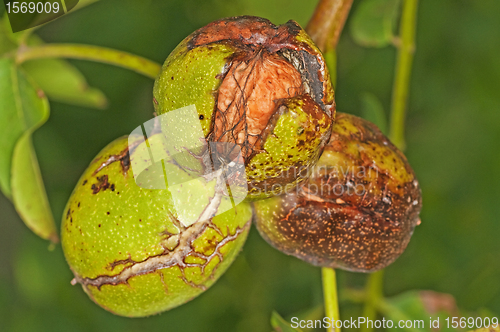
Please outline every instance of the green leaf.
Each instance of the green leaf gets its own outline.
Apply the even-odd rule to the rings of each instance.
[[[410,321],[414,322],[423,320],[423,327],[418,328],[415,326],[411,329],[406,329],[409,331],[432,331],[428,325],[429,316],[424,307],[417,292],[407,292],[392,298],[387,299],[381,309],[382,314],[387,318],[390,319],[397,325],[399,321]]]
[[[104,94],[99,90],[93,87],[89,87],[83,74],[75,67],[65,60],[59,59],[41,59],[26,62],[22,66],[28,74],[46,94],[49,98],[57,101],[75,105],[100,109],[106,108],[107,104],[107,100]],[[0,56],[8,52],[16,49],[20,39],[28,38],[27,43],[30,46],[37,46],[43,44],[43,41],[38,37],[34,35],[27,37],[27,30],[13,34],[8,26],[8,21],[4,19],[0,23]]]
[[[385,112],[382,104],[378,98],[374,94],[370,93],[364,93],[361,97],[362,106],[361,109],[363,118],[371,122],[377,126],[386,136],[387,134],[387,120]]]
[[[393,321],[395,328],[399,321],[407,322],[411,320],[412,328],[405,328],[399,329],[409,331],[432,332],[436,330],[431,325],[431,320],[436,323],[440,332],[455,331],[447,326],[445,319],[452,316],[458,316],[457,309],[455,305],[455,301],[451,295],[438,293],[427,291],[410,291],[391,298],[384,299],[378,306],[378,308],[384,317]],[[451,300],[452,303],[443,303]]]
[[[16,49],[17,47],[16,43],[10,38],[11,31],[7,30],[11,28],[8,26],[8,22],[6,25],[6,21],[5,17],[0,19],[0,57],[6,53],[7,53]]]
[[[301,330],[299,329],[295,329],[291,327],[291,324],[284,319],[275,311],[273,311],[271,317],[271,325],[273,328],[275,332],[301,332]]]
[[[353,14],[350,26],[351,35],[355,42],[362,46],[369,47],[384,47],[390,44],[393,40],[400,0],[364,0],[359,5]]]
[[[17,211],[25,223],[34,233],[43,238],[51,240],[53,242],[58,242],[57,232],[46,194],[37,159],[31,141],[31,132],[27,131],[18,142],[14,151],[12,167],[12,193],[13,201]]]
[[[0,58],[0,188],[7,197],[11,198],[17,211],[25,223],[31,230],[42,238],[57,241],[56,228],[45,191],[38,164],[31,142],[31,134],[47,120],[49,115],[49,105],[43,91],[34,87],[23,72],[17,67],[12,59]]]
[[[12,32],[12,28],[9,20],[7,14],[5,14],[0,20],[0,35],[3,34],[4,36],[0,36],[0,39],[5,38],[9,40],[14,46],[14,48],[17,48],[29,34],[30,29],[21,31],[14,33]],[[0,54],[2,53],[1,51]]]
[[[107,105],[107,101],[105,95],[99,90],[95,88],[89,87],[83,75],[80,71],[66,61],[58,59],[43,59],[30,61],[23,64],[23,67],[29,75],[46,94],[49,98],[59,102],[100,109],[104,109]]]
[[[75,8],[75,10],[77,10],[85,7],[98,1],[100,0],[80,0]]]
[[[68,12],[64,15],[67,15],[85,7],[96,2],[101,0],[79,0],[75,7],[74,2],[77,0],[73,0],[69,1],[65,1]],[[56,21],[52,20],[45,23],[13,34],[14,38],[21,42],[26,41],[30,37],[31,37],[36,30],[44,25]],[[10,24],[5,14],[5,20],[9,28],[9,32],[11,32]]]
[[[28,74],[46,94],[51,99],[70,104],[101,109],[107,108],[107,100],[104,94],[99,90],[95,88],[89,87],[83,74],[66,60],[58,59],[41,59],[26,62],[22,65]],[[28,41],[28,46],[37,46],[43,44],[42,40],[36,36],[31,36]]]
[[[0,188],[7,197],[11,197],[11,188],[10,184],[12,157],[15,145],[25,130],[25,126],[18,108],[18,101],[14,89],[17,88],[17,73],[13,61],[9,59],[0,59],[0,157]]]

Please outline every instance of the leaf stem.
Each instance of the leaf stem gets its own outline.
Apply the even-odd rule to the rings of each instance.
[[[128,69],[151,78],[155,79],[160,70],[161,66],[157,63],[142,57],[129,53],[102,47],[86,45],[70,44],[49,44],[45,45],[30,47],[20,47],[16,55],[16,62],[19,64],[31,60],[47,58],[69,58],[93,61],[110,64]]]
[[[373,273],[368,276],[368,280],[365,289],[365,303],[363,311],[363,316],[369,320],[375,321],[377,313],[377,306],[379,302],[383,299],[383,278],[384,270],[380,270]],[[361,326],[361,332],[369,332],[373,331],[373,326],[369,327],[368,324]]]
[[[331,268],[322,268],[322,278],[324,298],[325,307],[325,311],[326,317],[330,318],[333,325],[326,330],[329,332],[340,332],[341,329],[335,327],[335,322],[340,319],[338,302],[338,298],[336,276],[336,271]]]
[[[400,34],[398,44],[398,50],[395,76],[393,88],[391,117],[390,130],[390,139],[397,147],[403,150],[405,147],[404,130],[405,124],[405,112],[407,105],[409,87],[412,65],[415,49],[416,18],[417,14],[418,0],[404,0],[402,16],[400,26]]]

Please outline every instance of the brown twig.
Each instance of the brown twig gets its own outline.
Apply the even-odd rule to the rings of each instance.
[[[306,30],[318,47],[324,52],[326,52],[336,48],[340,35],[350,10],[353,0],[320,0],[307,26]]]

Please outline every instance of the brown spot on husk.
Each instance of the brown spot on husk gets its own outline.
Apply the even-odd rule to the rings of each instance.
[[[110,187],[110,183],[108,181],[108,175],[102,175],[104,176],[97,177],[97,183],[91,185],[92,192],[93,194],[97,194],[98,192],[102,190],[103,191],[109,188]]]

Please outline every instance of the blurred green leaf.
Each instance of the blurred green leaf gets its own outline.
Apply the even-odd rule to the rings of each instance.
[[[400,0],[364,0],[359,5],[353,14],[350,29],[351,35],[355,42],[362,46],[369,47],[384,47],[390,44],[394,37],[394,33]]]
[[[0,59],[0,157],[0,188],[7,197],[11,197],[11,188],[10,184],[12,156],[14,149],[16,143],[24,131],[24,127],[20,120],[20,115],[16,109],[17,103],[13,89],[17,83],[13,80],[17,78],[16,71],[12,60],[8,59]]]
[[[83,74],[75,67],[65,60],[57,59],[42,59],[27,62],[23,64],[23,67],[29,75],[46,94],[49,98],[59,102],[100,109],[104,109],[107,105],[107,100],[104,94],[100,90],[88,86],[87,82]],[[40,38],[35,35],[30,35],[34,28],[13,34],[6,16],[0,21],[0,55],[14,50],[19,46],[16,44],[23,43],[25,39],[28,46],[33,46],[45,44]],[[96,1],[81,1],[82,5],[78,5],[77,9]]]
[[[10,40],[13,44],[16,49],[29,35],[32,29],[23,30],[16,33],[12,33],[12,28],[8,17],[6,13],[3,17],[0,17],[0,35],[4,33],[4,38]],[[1,36],[0,39],[2,38]],[[2,53],[1,51],[0,54]]]
[[[271,325],[276,332],[301,332],[301,330],[292,328],[289,322],[288,322],[283,318],[275,311],[273,311],[271,317]]]
[[[104,109],[107,105],[107,100],[104,94],[100,90],[88,86],[87,82],[83,74],[75,67],[65,60],[59,59],[41,59],[26,62],[21,66],[26,70],[28,74],[46,94],[49,98],[59,102],[100,109]],[[37,46],[45,43],[37,36],[31,36],[28,41],[28,46]]]
[[[10,24],[8,20],[7,15],[5,15],[5,20],[10,32],[14,38],[20,42],[24,42],[37,30],[46,24],[56,21],[52,20],[40,25],[35,26],[29,29],[17,32],[15,34],[11,32]],[[79,0],[75,7],[74,3],[76,0],[71,1],[66,1],[66,7],[68,11],[65,15],[72,13],[100,0]]]
[[[38,235],[45,239],[57,240],[55,224],[51,213],[37,161],[31,142],[31,134],[47,120],[49,115],[49,105],[43,91],[34,87],[23,72],[17,67],[12,59],[2,58],[0,62],[0,187],[7,197],[11,198],[17,211],[27,226]]]
[[[77,10],[87,6],[100,0],[80,0],[76,6],[74,10]]]
[[[386,136],[387,134],[386,130],[387,128],[387,120],[385,112],[382,104],[378,98],[374,94],[370,93],[364,93],[361,97],[362,106],[361,109],[363,118],[371,122],[377,126]]]
[[[12,195],[14,204],[19,214],[27,226],[35,233],[42,238],[57,242],[58,240],[57,232],[46,194],[42,178],[40,172],[36,155],[33,148],[31,140],[31,131],[27,131],[18,142],[14,151],[12,166]]]
[[[106,96],[99,90],[95,88],[89,87],[83,74],[65,60],[55,59],[43,59],[30,61],[23,64],[23,67],[29,75],[46,94],[51,99],[65,103],[101,109],[105,108],[107,104]]]
[[[310,321],[321,320],[325,317],[325,312],[323,303],[319,303],[319,304],[313,307],[291,314],[292,317],[300,317],[300,319],[307,321],[312,320]],[[305,327],[301,329],[294,329],[305,332],[311,332],[316,330],[312,328]]]
[[[381,313],[387,318],[393,320],[395,328],[399,321],[407,322],[411,321],[412,328],[403,328],[404,330],[411,331],[431,332],[435,330],[431,326],[430,318],[435,321],[440,332],[455,331],[455,329],[447,328],[445,318],[458,315],[454,299],[451,295],[427,291],[410,291],[393,297],[382,300],[378,307]]]
[[[5,18],[5,15],[2,19],[0,16],[0,56],[1,56],[8,52],[13,50],[17,47],[16,43],[12,40],[10,35],[12,34],[10,30],[9,31],[10,27],[8,22]]]
[[[308,308],[299,312],[294,313],[293,316],[296,317],[300,317],[305,320],[315,320],[322,319],[324,316],[325,312],[323,303],[320,303],[316,305],[316,306]]]
[[[414,322],[416,320],[423,320],[424,326],[421,328],[412,327],[414,328],[406,330],[411,331],[431,331],[431,328],[425,328],[426,321],[428,322],[429,317],[418,295],[418,292],[407,292],[391,298],[385,299],[384,304],[380,306],[380,310],[385,317],[392,320],[396,324],[400,321],[406,321],[410,320]]]

